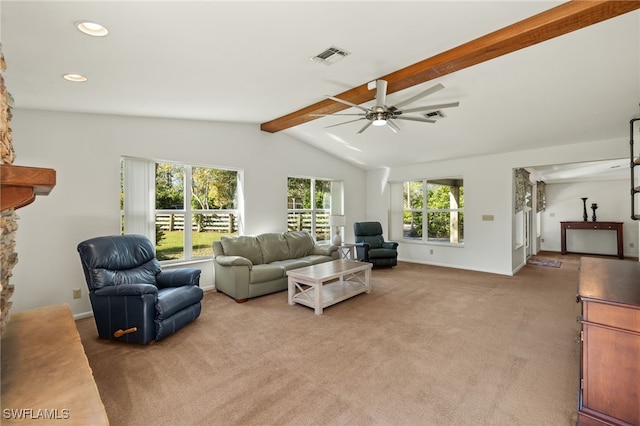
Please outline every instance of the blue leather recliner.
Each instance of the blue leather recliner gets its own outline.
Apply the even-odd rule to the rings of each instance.
[[[397,265],[397,252],[398,242],[384,241],[382,227],[379,222],[354,222],[354,227],[355,243],[358,261],[371,262],[374,267],[392,267]]]
[[[154,246],[149,239],[141,235],[117,235],[93,238],[82,242],[77,247],[87,283],[95,321],[100,338],[144,344],[165,338],[194,320],[200,315],[203,292],[199,285],[201,270],[190,268],[161,271],[160,265],[155,256]]]

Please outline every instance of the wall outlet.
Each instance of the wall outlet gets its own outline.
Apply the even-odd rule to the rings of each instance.
[[[73,289],[73,299],[77,299],[81,298],[81,289],[79,288],[75,288],[77,289]]]
[[[430,249],[430,255],[433,255],[434,254],[434,250],[432,249]]]
[[[543,238],[541,238],[541,242],[545,242],[545,239]]]
[[[631,243],[629,244],[630,248],[634,248],[634,243]]]
[[[485,221],[494,221],[494,215],[482,215],[482,220]]]

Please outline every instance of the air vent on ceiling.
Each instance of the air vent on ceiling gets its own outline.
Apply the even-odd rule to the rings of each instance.
[[[310,58],[310,59],[314,61],[323,63],[327,65],[330,65],[345,57],[349,55],[350,53],[344,50],[334,46],[332,46],[315,56]]]
[[[434,120],[438,120],[442,118],[444,118],[447,116],[440,110],[435,110],[437,111],[432,111],[424,114],[424,117],[430,119]]]

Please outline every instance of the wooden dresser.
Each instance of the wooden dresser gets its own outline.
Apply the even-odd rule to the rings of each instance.
[[[640,425],[640,262],[583,257],[580,264],[580,274],[577,299],[582,305],[581,358],[580,385],[578,415],[578,425]]]

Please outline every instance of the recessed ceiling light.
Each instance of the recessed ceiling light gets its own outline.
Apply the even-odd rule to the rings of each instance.
[[[99,37],[106,36],[109,31],[103,26],[99,24],[93,22],[85,21],[80,21],[75,23],[78,30],[88,35],[93,36]]]
[[[63,77],[66,80],[73,82],[83,82],[87,81],[87,77],[83,76],[84,75],[70,73],[68,74],[64,74]]]

